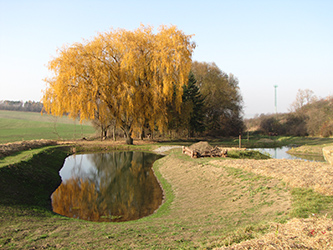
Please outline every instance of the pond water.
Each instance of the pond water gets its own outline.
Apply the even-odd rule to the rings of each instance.
[[[292,155],[287,153],[287,151],[291,149],[291,147],[286,146],[279,148],[255,148],[250,150],[258,150],[262,153],[264,153],[269,154],[272,158],[279,159],[299,159],[311,161],[325,161],[324,157],[307,155],[296,155],[298,156]]]
[[[152,167],[153,162],[164,156],[151,153],[139,152],[117,152],[79,155],[74,155],[67,157],[60,173],[63,182],[51,196],[53,211],[59,214],[69,217],[93,221],[124,221],[135,220],[150,215],[161,205],[163,197],[163,192],[153,172]]]

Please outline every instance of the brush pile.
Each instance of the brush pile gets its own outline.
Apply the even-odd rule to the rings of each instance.
[[[188,155],[192,157],[190,158],[210,157],[227,157],[228,148],[224,148],[216,147],[218,146],[212,147],[208,142],[202,141],[200,142],[193,144],[189,147],[184,147],[183,145],[182,150],[183,154],[187,154]]]

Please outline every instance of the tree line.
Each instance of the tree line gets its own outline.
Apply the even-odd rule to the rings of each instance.
[[[191,41],[191,35],[187,35],[173,26],[160,26],[158,32],[154,32],[153,27],[142,26],[134,31],[121,29],[108,31],[100,34],[91,40],[63,47],[58,52],[58,56],[49,62],[49,70],[53,72],[53,77],[45,79],[47,86],[43,98],[44,109],[48,113],[59,116],[66,114],[73,118],[90,119],[101,132],[101,137],[106,138],[108,130],[120,128],[123,132],[129,145],[133,143],[132,135],[137,132],[142,138],[147,134],[154,134],[154,130],[160,133],[172,133],[177,136],[193,136],[200,135],[223,136],[238,134],[243,129],[242,116],[242,98],[239,91],[238,80],[233,74],[228,75],[222,71],[213,63],[206,63],[192,62],[192,54],[196,44]]]
[[[291,105],[289,113],[279,114],[262,114],[251,119],[245,121],[247,129],[261,133],[273,135],[307,136],[319,136],[328,137],[333,136],[333,97],[329,96],[325,98],[319,98],[314,95],[313,91],[308,89],[304,90],[299,89],[295,100]]]
[[[169,117],[168,122],[169,133],[173,133],[178,137],[210,136],[214,137],[231,136],[239,135],[243,131],[244,127],[242,116],[242,97],[240,92],[238,79],[234,75],[225,73],[214,63],[199,62],[193,61],[189,77],[188,84],[184,86],[181,109],[180,113],[174,112],[172,106],[168,113]]]
[[[41,112],[43,108],[43,104],[41,102],[29,101],[24,102],[22,101],[1,100],[0,100],[0,110],[9,110],[16,111],[35,112]]]

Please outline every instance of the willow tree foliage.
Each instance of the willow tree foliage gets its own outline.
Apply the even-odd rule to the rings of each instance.
[[[100,114],[108,114],[110,119],[115,119],[117,124],[122,128],[127,139],[127,143],[132,143],[131,135],[134,129],[140,130],[146,123],[152,128],[156,126],[162,131],[167,125],[167,104],[175,97],[177,110],[180,110],[183,91],[183,85],[187,83],[189,73],[191,66],[191,58],[195,45],[191,40],[191,35],[186,35],[174,26],[160,26],[158,32],[154,32],[152,27],[143,26],[133,31],[129,31],[122,29],[112,30],[100,34],[91,40],[64,47],[58,51],[58,56],[49,62],[49,70],[53,72],[53,77],[46,79],[47,85],[43,98],[43,102],[46,112],[59,116],[67,113],[72,117],[78,117],[82,120],[95,118],[96,112]]]

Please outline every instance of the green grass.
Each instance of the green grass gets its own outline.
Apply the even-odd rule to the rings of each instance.
[[[293,199],[293,208],[290,214],[291,217],[306,218],[312,215],[316,215],[320,213],[325,214],[326,213],[329,217],[333,217],[333,196],[326,196],[315,192],[311,189],[299,188],[294,188],[291,192]]]
[[[197,217],[186,211],[196,212],[190,208],[194,206],[200,209],[200,205],[190,202],[184,211],[180,206],[179,199],[185,199],[189,193],[181,196],[175,192],[182,191],[182,184],[176,189],[170,183],[171,179],[160,172],[168,162],[174,160],[180,168],[185,168],[190,172],[192,167],[209,165],[213,158],[193,159],[184,155],[178,150],[172,150],[168,156],[160,159],[154,163],[154,171],[163,187],[165,195],[165,201],[156,213],[152,215],[139,220],[122,223],[100,223],[85,221],[63,217],[52,213],[49,209],[50,203],[49,199],[50,195],[60,182],[58,172],[65,158],[68,154],[68,148],[51,146],[27,151],[4,158],[0,172],[0,248],[9,249],[43,247],[71,249],[167,249],[209,249],[243,241],[254,238],[270,230],[267,221],[285,221],[288,216],[288,211],[273,211],[262,218],[258,214],[258,209],[271,206],[270,200],[267,196],[268,189],[267,184],[271,179],[241,170],[232,168],[225,168],[232,181],[229,188],[226,202],[236,205],[228,211],[223,210],[218,206],[208,207]],[[298,189],[292,189],[293,207],[290,217],[306,217],[314,213],[332,213],[333,198],[320,195],[310,190]],[[286,192],[287,188],[278,186],[273,186],[272,190],[279,193]],[[244,205],[246,201],[253,200],[253,205],[249,204],[243,209],[237,209],[237,205]],[[197,185],[201,185],[203,189],[207,183],[199,178]],[[197,198],[205,205],[205,195]],[[141,146],[137,149],[146,147]]]
[[[0,204],[16,204],[36,206],[47,208],[49,207],[49,194],[52,193],[55,187],[60,184],[61,180],[58,172],[60,169],[67,154],[67,150],[62,147],[56,146],[50,146],[39,149],[23,152],[16,155],[3,158],[0,169],[1,182],[0,183],[0,195],[1,199]]]
[[[45,150],[45,149],[55,147],[53,146],[49,146],[51,147],[33,149],[26,151],[24,151],[18,152],[6,157],[0,158],[0,168],[5,166],[19,163],[23,161],[26,161],[32,158],[33,156],[38,154]]]
[[[173,188],[165,177],[161,174],[160,169],[169,160],[165,157],[154,163],[154,171],[164,189],[165,201],[156,213],[152,215],[139,220],[122,223],[97,223],[67,218],[53,214],[49,209],[49,196],[60,181],[58,171],[67,155],[67,148],[55,147],[46,147],[21,153],[11,157],[5,157],[3,166],[0,170],[0,243],[5,249],[41,246],[49,245],[54,248],[59,247],[79,249],[86,248],[106,249],[110,248],[119,249],[129,249],[134,247],[140,249],[180,249],[203,248],[217,246],[222,244],[233,243],[252,238],[258,233],[265,231],[269,227],[254,225],[242,229],[243,222],[238,226],[229,226],[224,229],[219,228],[220,224],[216,219],[215,213],[209,213],[206,221],[196,222],[197,218],[191,218],[191,214],[186,215],[191,221],[185,220],[176,213],[177,217],[175,218],[175,209],[174,205],[175,195]],[[178,157],[178,151],[171,154]],[[193,162],[189,157],[184,159]],[[232,223],[227,219],[225,223]],[[205,162],[212,159],[203,159]],[[191,237],[195,236],[194,243]],[[180,215],[184,213],[179,210]]]
[[[72,120],[66,117],[55,117],[48,115],[42,115],[39,113],[30,112],[8,111],[0,110],[0,143],[4,143],[24,140],[47,139],[76,139],[92,136],[95,132],[94,128],[88,123],[81,124],[77,121]]]
[[[271,157],[269,155],[263,154],[258,151],[254,150],[248,150],[244,151],[240,150],[232,150],[228,151],[228,157],[232,158],[243,159],[270,159]]]

